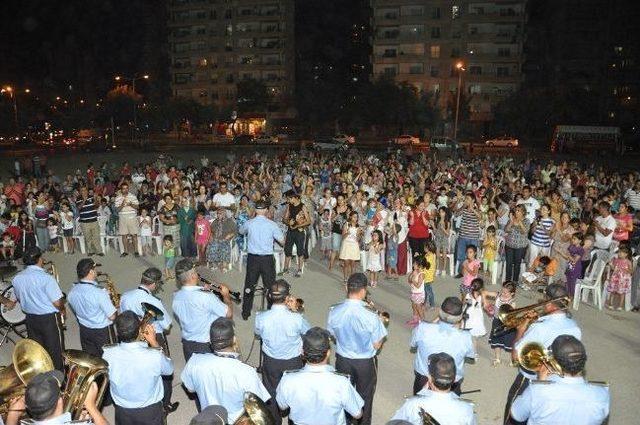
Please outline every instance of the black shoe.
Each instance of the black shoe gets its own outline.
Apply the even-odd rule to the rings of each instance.
[[[166,405],[163,407],[165,415],[167,415],[176,411],[178,408],[180,404],[180,402],[176,402],[178,401],[171,403],[170,403]]]
[[[100,252],[102,253],[95,254],[102,257],[103,255],[104,257],[104,253]]]
[[[120,256],[121,257],[125,257],[129,254],[127,252],[123,252]]]
[[[139,253],[137,252],[135,252],[134,255],[135,257],[139,257]]]
[[[86,254],[89,256],[93,256],[96,254],[92,252],[91,252]]]
[[[463,277],[463,275],[459,273],[460,274],[455,275],[455,278],[458,279]]]
[[[242,319],[246,321],[247,320],[248,320],[251,315],[252,314],[248,313],[242,312]]]

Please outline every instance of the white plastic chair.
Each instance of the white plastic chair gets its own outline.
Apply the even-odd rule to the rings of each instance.
[[[83,234],[79,225],[79,218],[74,219],[74,226],[73,239],[76,239],[79,247],[82,254],[86,253],[85,239]]]
[[[449,253],[445,255],[449,266],[449,272],[450,276],[455,276],[456,267],[455,252],[457,237],[457,233],[451,229],[448,242],[448,247]]]
[[[504,276],[504,268],[506,267],[506,263],[503,255],[501,254],[504,250],[504,238],[500,237],[497,237],[497,247],[496,256],[493,263],[491,273],[492,282],[491,280],[492,285],[496,285],[500,280],[497,278]],[[501,272],[499,275],[499,271]]]
[[[596,258],[593,264],[588,269],[583,279],[578,279],[576,283],[573,302],[573,309],[578,310],[581,301],[586,303],[588,298],[589,293],[592,293],[594,304],[601,311],[603,307],[603,302],[602,279],[606,264],[603,260]]]

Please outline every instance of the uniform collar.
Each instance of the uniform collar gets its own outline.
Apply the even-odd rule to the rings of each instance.
[[[454,393],[450,391],[446,392],[442,392],[432,391],[432,390],[425,387],[418,392],[417,395],[424,396],[433,397],[444,398],[448,399],[457,397]]]
[[[44,425],[51,425],[66,424],[71,423],[72,420],[71,413],[68,412],[63,414],[47,420],[40,421],[26,422],[24,423],[30,424],[35,423],[33,424]]]
[[[289,308],[284,304],[274,304],[271,306],[271,310],[286,310]]]
[[[332,372],[335,370],[333,366],[328,364],[320,365],[315,365],[307,363],[303,368],[303,370],[311,372]]]
[[[228,352],[214,351],[213,354],[218,357],[235,359],[239,359],[240,353],[232,352]]]
[[[43,271],[45,270],[41,267],[37,265],[30,265],[26,268],[30,270],[36,270]]]
[[[138,286],[137,290],[138,289],[144,292],[145,292],[150,295],[152,295],[150,291],[146,288],[143,286]]]
[[[202,289],[200,286],[196,285],[191,285],[187,286],[182,286],[181,290],[190,291],[197,291]]]
[[[556,313],[548,314],[539,318],[538,321],[542,321],[559,320],[567,318],[567,316],[565,312],[560,312],[562,313]]]
[[[557,383],[567,384],[571,384],[575,385],[578,384],[582,384],[586,381],[585,380],[583,376],[567,376],[563,377],[556,375],[553,375],[549,376],[549,381]]]
[[[148,346],[147,342],[145,341],[133,341],[131,342],[122,342],[121,341],[120,346],[126,349],[130,349],[147,348]]]
[[[351,299],[347,298],[346,300],[345,298],[345,303],[352,304],[356,304],[363,305],[365,301],[356,299]]]
[[[95,286],[99,286],[97,282],[95,281],[81,279],[76,283],[81,284],[83,284]]]

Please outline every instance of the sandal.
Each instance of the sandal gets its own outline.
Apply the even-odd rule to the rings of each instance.
[[[493,359],[492,364],[493,367],[496,367],[502,363],[500,359]]]

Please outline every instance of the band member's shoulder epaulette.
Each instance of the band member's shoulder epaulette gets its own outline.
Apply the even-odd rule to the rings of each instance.
[[[462,398],[458,398],[458,400],[466,403],[471,405],[471,406],[475,408],[475,402],[473,400]]]
[[[554,383],[554,381],[548,380],[531,380],[531,384],[546,385]]]
[[[378,311],[374,308],[368,305],[364,305],[365,309],[377,315],[378,313]]]
[[[605,381],[587,381],[588,383],[592,385],[605,387],[609,387],[609,383]]]
[[[118,343],[113,343],[109,344],[105,344],[102,348],[104,349],[102,350],[107,349],[115,347],[119,345]]]

